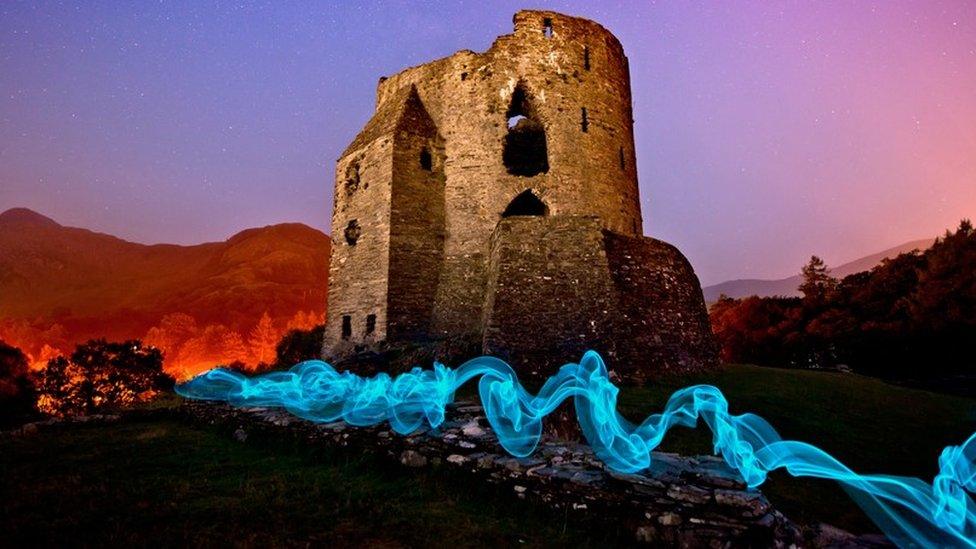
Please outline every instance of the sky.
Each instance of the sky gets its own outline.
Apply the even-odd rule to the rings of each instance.
[[[814,252],[834,265],[911,240],[934,236],[976,214],[976,2],[943,0],[858,2],[538,2],[532,5],[507,1],[437,2],[111,2],[3,2],[0,6],[0,208],[27,206],[68,225],[85,227],[139,242],[189,244],[223,239],[245,228],[297,220],[328,232],[335,159],[371,116],[378,77],[464,49],[485,51],[496,36],[512,32],[511,14],[524,7],[551,9],[596,20],[618,35],[630,60],[639,176],[646,234],[674,243],[687,255],[705,285],[733,278],[775,278],[793,275]]]

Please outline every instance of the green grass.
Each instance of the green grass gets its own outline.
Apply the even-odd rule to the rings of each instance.
[[[804,441],[824,449],[858,472],[917,476],[929,482],[937,470],[937,460],[943,446],[961,443],[976,430],[976,400],[949,396],[891,385],[876,379],[848,374],[778,369],[736,365],[710,373],[664,380],[652,387],[622,389],[619,402],[622,413],[635,422],[661,409],[673,391],[690,384],[707,383],[719,387],[729,400],[731,413],[754,412],[770,422],[783,438]],[[793,478],[780,471],[760,488],[779,509],[798,522],[826,522],[857,532],[874,531],[873,525],[836,484],[825,481]],[[692,430],[677,428],[668,435],[660,449],[685,454],[711,453],[711,435],[705,426]]]
[[[425,545],[446,546],[536,544],[602,544],[621,533],[609,525],[600,525],[588,532],[566,521],[565,515],[528,505],[493,487],[473,485],[447,470],[408,472],[350,452],[317,453],[276,443],[249,440],[247,444],[237,443],[226,435],[162,419],[119,424],[74,426],[40,433],[32,437],[0,440],[0,466],[4,496],[0,502],[0,528],[5,545],[25,546],[104,545],[288,545],[327,544],[380,546]]]

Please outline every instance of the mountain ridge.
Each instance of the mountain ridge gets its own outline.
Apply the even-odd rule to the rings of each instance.
[[[284,326],[294,314],[311,311],[321,319],[325,312],[331,242],[328,235],[301,223],[284,223],[242,230],[223,241],[190,245],[137,243],[87,229],[66,226],[26,208],[13,208],[0,214],[0,321],[29,323],[33,326],[58,326],[66,332],[64,346],[92,337],[139,338],[165,315],[185,312],[202,324],[217,324],[246,335],[266,311],[277,325]]]
[[[798,288],[802,281],[802,276],[798,274],[790,277],[779,279],[735,279],[704,287],[703,292],[706,302],[714,302],[723,294],[729,297],[738,298],[756,295],[761,297],[784,296],[797,296],[801,295]],[[921,251],[930,247],[934,242],[936,238],[929,238],[910,241],[842,264],[830,270],[832,277],[841,278],[859,272],[869,270],[884,260],[916,249]]]

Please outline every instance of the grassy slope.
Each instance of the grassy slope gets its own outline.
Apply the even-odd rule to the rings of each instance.
[[[784,438],[804,441],[821,447],[858,472],[917,476],[929,481],[937,470],[937,460],[943,446],[962,443],[976,428],[976,400],[948,396],[890,385],[876,379],[852,375],[743,366],[730,366],[716,372],[667,380],[653,387],[622,390],[620,407],[625,416],[636,421],[661,409],[673,390],[695,383],[709,383],[717,386],[726,394],[732,414],[752,412],[765,418]],[[830,482],[793,478],[781,472],[774,475],[761,489],[788,516],[802,522],[824,521],[855,531],[870,531],[874,527],[836,484]],[[692,431],[678,428],[668,435],[661,449],[686,454],[711,453],[711,435],[704,426]]]
[[[194,429],[167,420],[106,426],[78,426],[60,431],[47,431],[28,439],[0,440],[0,466],[4,496],[0,501],[0,529],[6,542],[15,545],[188,545],[296,545],[333,543],[376,546],[425,545],[516,544],[523,540],[534,544],[601,543],[590,536],[614,534],[610,525],[606,532],[583,532],[565,523],[564,517],[531,507],[491,488],[467,485],[448,471],[405,473],[397,467],[392,472],[366,457],[344,454],[311,454],[306,450],[259,443],[239,444],[224,434]]]

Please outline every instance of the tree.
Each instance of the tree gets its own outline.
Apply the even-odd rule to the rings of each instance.
[[[823,261],[814,256],[804,268],[803,299],[750,297],[741,300],[721,299],[709,311],[713,329],[726,360],[780,366],[827,367],[844,364],[861,373],[927,384],[931,383],[946,389],[965,391],[964,379],[970,379],[976,365],[972,342],[976,339],[976,231],[969,221],[963,220],[955,232],[948,232],[924,252],[912,251],[884,261],[869,271],[853,274],[838,282],[830,277]]]
[[[302,330],[294,329],[289,331],[278,343],[275,349],[276,358],[272,368],[277,369],[286,369],[300,362],[315,359],[320,359],[324,337],[324,325],[320,324],[309,330]]]
[[[181,347],[176,361],[180,366],[180,374],[194,374],[221,364],[228,364],[234,362],[247,362],[247,346],[240,334],[220,324],[207,325],[199,334],[185,342]]]
[[[798,289],[804,296],[804,301],[810,304],[823,304],[827,299],[836,287],[837,283],[836,279],[832,278],[826,265],[822,259],[814,255],[807,264],[803,267],[801,272],[803,280]]]
[[[252,355],[259,368],[263,365],[268,365],[274,358],[275,349],[278,337],[272,321],[267,311],[265,311],[256,326],[250,333],[248,343],[250,347]]]
[[[286,323],[286,331],[296,330],[310,330],[323,323],[324,319],[324,315],[311,310],[309,311],[297,311],[293,317]]]
[[[40,372],[38,386],[39,400],[44,410],[59,415],[92,414],[108,407],[124,406],[150,398],[159,391],[172,387],[173,379],[163,373],[161,352],[155,348],[143,346],[139,340],[130,340],[122,342],[110,342],[100,339],[78,345],[70,358],[62,356],[49,361],[45,369]]]
[[[28,361],[26,355],[19,349],[0,341],[0,425],[5,426],[13,425],[22,422],[36,413],[35,403],[36,395],[30,374]]]
[[[185,313],[172,313],[163,316],[158,325],[149,329],[144,339],[146,344],[161,349],[165,359],[175,360],[180,347],[189,339],[198,334],[198,327],[195,318]]]

